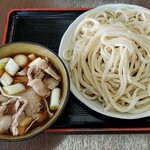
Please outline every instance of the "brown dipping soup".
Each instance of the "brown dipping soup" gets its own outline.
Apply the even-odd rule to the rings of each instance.
[[[1,90],[0,99],[0,134],[7,134],[15,136],[23,135],[39,128],[47,122],[56,112],[59,108],[59,102],[61,95],[62,86],[61,77],[59,71],[55,65],[51,63],[49,59],[40,56],[36,54],[26,54],[18,54],[7,57],[0,59],[0,92]]]

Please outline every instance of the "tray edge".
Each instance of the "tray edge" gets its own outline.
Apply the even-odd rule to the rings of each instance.
[[[83,134],[87,133],[91,134],[104,133],[150,133],[150,127],[144,127],[138,128],[134,127],[136,128],[54,128],[50,128],[45,131],[45,132],[52,133],[69,134],[79,133]],[[16,11],[78,11],[82,10],[84,11],[92,9],[90,8],[14,8],[16,9],[11,9],[7,14],[5,23],[4,28],[4,30],[2,38],[2,45],[5,45],[6,43],[6,39],[8,31],[9,19],[11,14]]]
[[[92,9],[90,8],[17,8],[9,10],[6,16],[6,22],[5,20],[4,30],[2,38],[2,45],[5,45],[6,43],[7,32],[8,32],[9,19],[12,13],[16,11],[86,11]]]

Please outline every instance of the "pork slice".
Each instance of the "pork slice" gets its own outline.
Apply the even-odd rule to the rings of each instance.
[[[28,103],[28,104],[25,111],[26,116],[30,116],[32,117],[34,113],[36,113],[40,111],[41,105],[41,97],[31,88],[26,91],[21,93],[18,93],[18,97],[19,95],[22,99],[26,99]]]
[[[19,105],[20,107],[21,103],[18,99],[18,101],[16,101],[14,108],[14,109],[16,113],[19,109]]]
[[[34,67],[29,67],[28,71],[27,72],[27,76],[29,81],[28,82],[32,81],[33,79],[32,70],[33,72]]]
[[[11,126],[10,128],[13,135],[15,136],[19,134],[19,132],[17,128],[18,125],[21,120],[25,117],[25,113],[24,112],[28,104],[28,101],[23,98],[24,97],[20,95],[26,92],[26,91],[22,93],[18,93],[20,94],[14,96],[6,94],[4,90],[0,87],[0,90],[3,95],[9,98],[11,98],[6,102],[1,104],[5,106],[6,106],[11,103],[16,102],[15,104],[17,108],[17,112],[13,115],[12,120]],[[18,107],[19,103],[16,101],[20,101],[22,104],[21,108],[19,110],[19,105]]]
[[[20,104],[21,98],[22,100],[21,96],[17,95],[13,96],[15,95],[10,95],[6,94],[4,90],[0,87],[0,90],[4,97],[6,97],[8,100],[7,101],[2,103],[2,106],[6,106],[6,108],[8,104],[15,103],[14,108],[16,113],[18,111]],[[21,94],[20,92],[19,94]]]
[[[60,80],[61,79],[59,75],[57,75],[57,73],[50,67],[49,67],[44,70],[44,71],[51,76],[57,80]]]
[[[41,107],[41,103],[37,103],[33,104],[34,103],[29,103],[27,108],[26,108],[25,112],[27,116],[32,116],[30,117],[35,118],[33,116],[37,113],[41,111],[39,110],[43,107]]]
[[[43,69],[43,70],[47,68],[48,68],[48,61],[44,59],[40,59],[42,60],[37,61],[36,66],[39,68]]]
[[[50,95],[50,90],[46,88],[46,86],[42,81],[41,79],[35,79],[33,80],[27,84],[32,87],[34,90],[39,96],[46,97]]]
[[[19,134],[18,128],[17,128],[19,124],[20,121],[25,118],[25,116],[24,112],[19,112],[13,116],[14,119],[12,123],[10,128],[12,132],[13,135],[16,136]]]
[[[40,58],[39,56],[38,58],[37,58],[30,63],[29,66],[30,67],[35,67],[36,65],[36,67],[44,70],[45,69],[48,67],[48,60]]]
[[[32,104],[39,103],[40,103],[41,99],[41,97],[36,93],[35,92],[32,88],[29,89],[24,92],[16,94],[18,95],[16,96],[18,96],[22,98],[22,99],[26,99],[28,102],[29,103],[34,103]]]
[[[29,67],[27,72],[27,76],[29,81],[27,82],[30,82],[34,79],[42,79],[44,76],[45,75],[42,69],[38,68],[33,66],[34,67]]]
[[[11,98],[6,102],[1,104],[4,106],[7,106],[9,104],[14,103],[19,99],[17,98]]]
[[[43,79],[44,75],[45,75],[43,71],[40,69],[36,69],[34,78],[37,79]]]
[[[4,105],[1,105],[5,107],[9,104],[15,102],[15,107],[16,113],[13,115],[11,124],[10,129],[13,135],[15,136],[19,134],[18,127],[20,121],[26,116],[31,116],[32,118],[34,117],[36,113],[40,112],[41,107],[41,100],[42,98],[31,88],[23,92],[19,93],[14,96],[6,94],[0,86],[0,90],[3,95],[9,98],[9,100],[4,103],[1,103]],[[48,104],[46,102],[47,110],[49,113],[51,117],[52,115],[53,114],[49,112]],[[35,79],[33,80],[42,82],[41,79]],[[40,85],[39,82],[38,83],[37,85]],[[47,88],[48,92],[49,94],[49,90]],[[43,88],[44,92],[46,91]],[[27,128],[30,128],[31,124],[30,126]],[[21,105],[22,103],[22,107]],[[34,121],[36,121],[35,119]]]
[[[6,102],[10,99],[9,98],[5,96],[4,97],[1,93],[0,96],[0,101],[1,103]]]
[[[14,114],[12,118],[13,118],[13,120],[11,126],[11,130],[13,135],[15,136],[19,134],[18,128],[17,128],[20,121],[25,118],[25,113],[24,112],[27,107],[28,103],[27,100],[23,99],[21,101],[23,104],[19,110]]]
[[[48,87],[47,88],[51,90],[55,88],[59,85],[60,81],[53,78],[46,78],[43,80],[44,84]]]
[[[7,107],[6,105],[2,105],[1,107],[0,105],[0,117],[3,116],[4,112],[6,111]]]
[[[23,92],[19,93],[14,96],[6,94],[4,90],[0,87],[0,90],[3,95],[9,98],[9,100],[4,103],[2,103],[2,106],[6,106],[11,103],[15,102],[15,107],[16,113],[13,115],[12,120],[11,126],[10,128],[13,135],[15,136],[19,134],[18,128],[17,128],[20,121],[26,116],[31,116],[31,118],[34,114],[39,112],[41,108],[41,97],[31,88],[30,88],[27,90]],[[22,103],[22,107],[21,105]]]

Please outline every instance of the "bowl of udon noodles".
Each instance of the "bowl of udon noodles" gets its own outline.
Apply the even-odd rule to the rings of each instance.
[[[71,85],[71,91],[76,97],[80,101],[90,108],[99,113],[110,117],[122,119],[137,119],[150,116],[150,10],[136,5],[118,4],[110,4],[106,5],[103,5],[88,11],[79,16],[68,28],[62,38],[59,49],[59,55],[62,59],[67,67],[69,73]]]
[[[5,46],[0,47],[0,139],[10,141],[16,141],[28,139],[34,136],[39,134],[44,131],[48,128],[52,126],[59,117],[64,109],[66,104],[68,100],[70,90],[69,83],[69,78],[66,67],[59,57],[53,51],[46,47],[42,45],[36,43],[22,42],[17,42],[4,45]]]

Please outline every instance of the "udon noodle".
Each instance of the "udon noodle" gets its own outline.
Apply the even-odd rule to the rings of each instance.
[[[105,111],[115,111],[133,113],[141,113],[150,109],[150,11],[145,9],[120,8],[116,10],[112,10],[100,11],[96,13],[92,13],[87,15],[78,25],[75,30],[73,35],[72,44],[70,48],[64,50],[63,54],[63,58],[69,62],[70,72],[70,76],[78,91],[82,92],[82,94],[86,99],[91,100],[98,100],[103,107]]]

